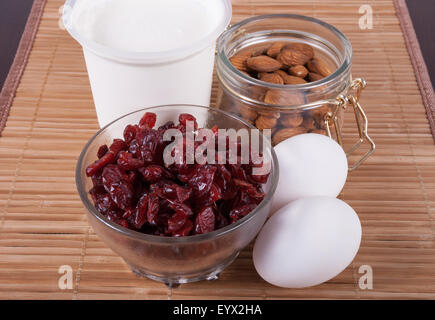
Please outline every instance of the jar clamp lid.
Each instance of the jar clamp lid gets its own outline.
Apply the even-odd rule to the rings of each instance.
[[[331,127],[335,127],[335,139],[343,148],[343,142],[342,133],[338,121],[338,117],[337,115],[340,109],[346,109],[348,105],[353,107],[356,122],[358,130],[359,138],[357,142],[346,152],[348,158],[359,148],[362,143],[367,142],[369,145],[369,150],[355,163],[349,167],[349,171],[353,171],[375,151],[376,146],[374,142],[368,134],[368,120],[364,111],[359,102],[360,94],[366,85],[366,81],[360,77],[352,81],[351,85],[351,89],[357,90],[355,95],[351,94],[346,95],[344,94],[339,95],[335,101],[327,102],[336,104],[335,110],[326,114],[324,119],[327,132],[329,137],[333,138]]]

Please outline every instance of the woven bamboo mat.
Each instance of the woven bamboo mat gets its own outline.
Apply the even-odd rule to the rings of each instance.
[[[372,6],[374,17],[373,30],[360,30],[358,25],[360,0],[337,1],[233,0],[233,23],[253,15],[271,13],[295,13],[317,17],[335,25],[350,37],[355,51],[353,75],[367,79],[369,85],[363,94],[362,102],[369,117],[369,130],[377,145],[377,150],[364,165],[350,175],[341,197],[358,211],[363,227],[363,236],[360,251],[351,265],[337,277],[327,283],[308,289],[282,289],[267,284],[256,274],[251,257],[251,247],[244,250],[234,264],[224,271],[219,281],[188,284],[172,290],[159,283],[135,277],[123,261],[103,244],[88,225],[74,182],[74,167],[81,148],[98,128],[81,48],[67,33],[59,28],[59,7],[63,4],[61,0],[48,0],[38,33],[0,141],[0,298],[61,299],[113,298],[144,299],[214,298],[219,299],[259,298],[435,298],[435,149],[422,101],[394,8],[392,0],[369,0],[364,2]],[[70,265],[74,273],[72,289],[60,290],[58,268],[63,265]],[[359,268],[367,264],[373,268],[373,290],[364,290],[359,287]],[[350,140],[356,135],[351,125],[352,114],[347,114],[345,132]]]

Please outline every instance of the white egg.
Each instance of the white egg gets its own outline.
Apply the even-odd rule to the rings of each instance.
[[[341,146],[332,139],[326,136],[317,134],[310,133],[298,135],[282,142],[274,147],[279,163],[279,182],[274,196],[272,202],[271,212],[274,212],[290,202],[300,198],[314,196],[326,196],[337,197],[344,185],[347,177],[348,165],[346,155]]]
[[[351,262],[359,249],[361,238],[361,225],[358,217],[354,210],[344,202],[338,199],[330,197],[312,197],[297,200],[282,208],[269,219],[257,237],[253,252],[253,259],[256,270],[263,279],[276,286],[290,288],[299,288],[317,285],[333,278],[345,269]]]

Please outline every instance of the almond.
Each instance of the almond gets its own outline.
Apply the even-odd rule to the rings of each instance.
[[[310,115],[312,119],[314,119],[317,128],[325,129],[325,117],[327,113],[329,111],[328,107],[321,107],[319,108],[318,108],[310,110]]]
[[[249,56],[246,54],[236,54],[229,59],[233,66],[240,71],[247,73],[248,70],[246,62],[250,55]]]
[[[252,50],[251,49],[252,55],[252,57],[263,55],[266,55],[267,53],[268,47],[269,49],[269,44],[265,44],[267,45],[264,45],[257,47]]]
[[[257,85],[247,86],[245,93],[246,96],[256,100],[263,101],[266,93],[267,91],[267,89],[259,86]]]
[[[281,78],[285,79],[283,78],[289,75],[287,74],[289,73],[284,72],[286,71],[281,70],[277,70],[273,73],[275,73],[281,76]]]
[[[277,89],[271,89],[266,92],[264,99],[264,102],[268,104],[275,105],[288,106],[299,105],[304,103],[304,98],[300,95]]]
[[[309,45],[304,43],[292,43],[288,44],[283,48],[288,49],[295,51],[298,51],[305,55],[309,60],[313,58],[314,56],[314,52],[313,48]]]
[[[272,44],[267,51],[267,55],[273,58],[276,58],[281,51],[281,50],[285,44],[286,43],[280,42],[276,42]]]
[[[256,119],[255,124],[255,125],[258,129],[262,130],[265,129],[271,129],[276,126],[277,122],[277,120],[276,118],[268,117],[261,115]]]
[[[242,50],[237,52],[237,55],[243,56],[247,58],[248,58],[252,57],[253,51],[254,50],[244,49]]]
[[[284,99],[281,91],[276,89],[272,89],[267,91],[264,100],[264,102],[268,104],[275,105],[286,105],[288,102]]]
[[[261,56],[253,57],[247,59],[246,63],[248,67],[249,68],[255,71],[260,72],[272,72],[277,70],[281,68],[282,64],[278,61],[270,57],[263,55],[259,55]]]
[[[303,84],[308,83],[305,80],[299,77],[294,76],[290,75],[288,75],[283,78],[285,84],[292,85]]]
[[[299,113],[294,113],[296,114],[290,114],[282,115],[279,120],[280,124],[285,127],[298,127],[302,124],[304,120],[303,116]]]
[[[288,66],[288,67],[296,65],[303,65],[307,63],[310,59],[310,58],[300,51],[284,48],[281,52],[277,57],[277,60],[283,64],[284,66]]]
[[[295,76],[301,78],[305,78],[308,74],[308,70],[302,65],[295,65],[297,66],[290,67],[288,71],[290,75]]]
[[[325,78],[321,75],[317,73],[311,72],[308,75],[308,77],[311,83],[312,82],[317,81],[322,79]]]
[[[318,58],[314,58],[307,62],[307,67],[311,72],[316,73],[324,77],[328,76],[332,73],[327,64],[324,60]]]
[[[270,111],[266,111],[260,110],[262,111],[258,111],[259,115],[266,116],[264,117],[279,119],[281,115],[280,112]]]
[[[302,125],[304,127],[308,130],[306,131],[316,129],[316,122],[314,118],[309,114],[308,114],[304,116],[304,119]]]
[[[240,104],[236,106],[238,107],[237,108],[242,117],[247,120],[252,121],[256,119],[257,117],[257,113],[251,108],[247,106]]]
[[[271,83],[278,84],[284,84],[284,80],[283,79],[279,74],[275,73],[263,73],[259,74],[259,80]]]
[[[272,140],[273,145],[276,145],[285,140],[289,138],[299,134],[305,133],[307,132],[305,128],[301,127],[297,127],[293,128],[285,128],[278,131],[273,135]]]

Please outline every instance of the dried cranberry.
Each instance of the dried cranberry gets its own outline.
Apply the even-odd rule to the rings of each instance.
[[[208,194],[210,203],[213,203],[221,199],[222,197],[222,193],[220,188],[216,183],[212,183],[209,194]]]
[[[104,195],[97,198],[99,199],[96,202],[96,207],[99,212],[103,214],[113,210],[116,210],[117,208],[115,204],[112,200],[108,193]]]
[[[130,143],[129,148],[128,146],[128,151],[136,158],[140,158],[141,154],[140,150],[140,146],[137,140],[135,139],[133,139]]]
[[[219,130],[218,126],[216,125],[214,126],[210,129],[216,136],[218,134]]]
[[[131,208],[133,204],[134,192],[132,185],[127,182],[121,181],[121,182],[114,184],[111,185],[109,193],[112,199],[120,209],[125,210]]]
[[[241,165],[235,164],[231,164],[227,165],[229,166],[231,173],[232,177],[239,180],[245,181],[247,180],[247,176]]]
[[[195,198],[200,198],[206,195],[209,191],[212,185],[215,173],[217,169],[215,166],[209,165],[205,165],[199,167],[194,173],[193,175],[188,181],[189,186],[193,189]]]
[[[124,138],[126,144],[130,144],[133,139],[135,139],[137,131],[138,131],[138,127],[134,125],[127,125],[127,126],[124,130],[123,134]]]
[[[130,171],[127,176],[127,180],[132,184],[136,184],[135,183],[137,180],[137,176],[138,176],[136,172],[137,171]]]
[[[140,159],[134,158],[132,154],[125,151],[121,151],[118,156],[117,164],[122,168],[125,170],[132,170],[137,169],[143,166],[144,165],[144,161]]]
[[[185,214],[178,212],[174,214],[173,214],[171,218],[168,219],[168,231],[172,233],[178,230],[185,225],[185,224],[188,219],[188,218]]]
[[[148,165],[147,167],[143,167],[138,169],[138,170],[142,175],[146,182],[150,183],[154,183],[162,179],[162,178],[169,179],[173,178],[173,175],[167,170],[161,166],[157,165]]]
[[[126,228],[130,227],[129,226],[127,221],[121,217],[120,216],[119,212],[115,211],[112,211],[108,213],[107,212],[106,216],[109,221],[113,221],[113,222],[118,224]]]
[[[163,131],[163,132],[169,129],[172,129],[176,127],[173,121],[168,121],[168,122],[158,128],[159,131]]]
[[[174,170],[177,177],[181,182],[186,183],[189,181],[189,180],[194,174],[198,167],[198,165],[194,164],[186,164],[182,163],[184,164],[174,164],[170,169]]]
[[[191,232],[193,228],[193,224],[191,220],[186,220],[185,224],[179,229],[171,234],[173,235],[171,236],[177,237],[188,236]]]
[[[150,161],[154,161],[156,163],[162,163],[163,156],[163,152],[166,145],[162,135],[156,130],[143,130],[138,138],[139,144],[141,144],[141,152],[149,152],[151,156]]]
[[[237,221],[248,214],[258,206],[255,204],[250,204],[248,205],[243,205],[232,209],[229,215],[230,218],[232,223],[236,222]]]
[[[220,189],[222,194],[222,198],[225,200],[229,200],[234,198],[235,197],[237,193],[237,189],[232,181],[232,177],[230,171],[223,165],[217,165],[217,170],[214,181]]]
[[[160,204],[158,196],[154,194],[150,194],[148,201],[147,220],[151,225],[155,225],[156,223],[156,221],[155,220],[160,208]]]
[[[167,180],[162,180],[150,186],[150,189],[156,193],[160,197],[164,199],[172,200],[176,200],[176,201],[181,203],[185,201],[191,197],[192,191],[190,188],[183,187],[177,184]]]
[[[153,152],[150,150],[144,147],[141,147],[140,154],[140,158],[143,159],[144,163],[149,164],[153,162]]]
[[[95,174],[91,176],[91,177],[93,184],[94,188],[96,186],[102,186],[103,184],[101,170],[100,170]]]
[[[120,182],[124,178],[124,174],[117,165],[110,164],[105,167],[104,168],[102,174],[102,180],[105,187],[107,191],[109,191],[112,184]]]
[[[156,113],[146,112],[139,122],[139,126],[144,128],[151,129],[153,128],[156,122]]]
[[[103,169],[106,165],[115,161],[115,156],[113,153],[109,152],[110,153],[107,153],[101,158],[96,161],[92,164],[87,167],[86,170],[86,175],[89,177],[93,176],[98,170]]]
[[[213,231],[215,227],[215,216],[212,208],[210,207],[206,207],[197,214],[195,221],[195,233],[197,234],[201,234]]]
[[[169,203],[169,205],[175,212],[189,217],[193,215],[193,213],[191,209],[188,205],[181,203],[173,201],[168,201]]]
[[[179,117],[179,122],[182,127],[186,128],[187,124],[187,122],[191,122],[193,126],[194,130],[196,130],[198,129],[198,125],[196,119],[193,115],[189,114],[180,114]]]
[[[108,149],[107,145],[103,145],[101,146],[100,146],[97,153],[97,157],[100,159],[109,151],[109,147]]]
[[[261,198],[261,200],[265,196],[263,192],[259,190],[257,186],[250,183],[246,181],[244,181],[237,179],[233,179],[235,185],[245,190],[247,190],[246,191],[250,197],[257,198]]]
[[[123,140],[119,139],[114,139],[113,143],[112,144],[109,149],[114,155],[118,155],[119,152],[127,149],[127,145],[126,144]]]
[[[129,228],[128,222],[126,220],[122,219],[117,223],[120,225],[126,228]]]
[[[148,202],[149,198],[147,194],[144,194],[139,200],[133,214],[129,216],[130,220],[129,218],[130,223],[134,228],[139,229],[144,225],[147,220]]]
[[[123,219],[127,219],[131,217],[132,215],[136,213],[136,210],[134,209],[127,209],[122,216]]]
[[[116,211],[117,207],[110,197],[109,195],[102,186],[95,186],[89,191],[93,200],[95,204],[96,209],[102,214],[106,214],[111,211]]]
[[[129,209],[133,204],[134,194],[133,185],[128,181],[128,176],[123,173],[118,166],[114,165],[108,165],[103,169],[102,178],[103,183],[106,190],[109,194],[118,207],[123,210]]]
[[[249,176],[253,181],[257,183],[264,184],[268,181],[269,175],[270,174],[265,174],[267,175],[251,175]]]

